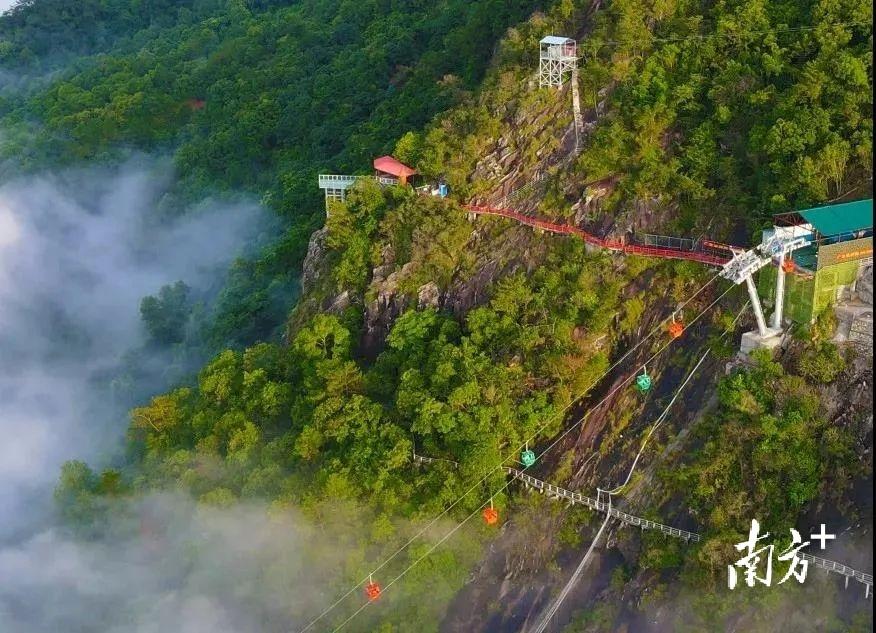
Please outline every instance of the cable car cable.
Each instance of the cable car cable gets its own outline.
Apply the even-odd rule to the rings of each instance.
[[[592,552],[611,516],[610,509],[609,511],[603,524],[593,539],[587,552],[556,599],[543,617],[538,627],[531,633],[543,633],[547,627],[551,619],[556,613],[571,591],[584,569]],[[624,483],[613,490],[604,490],[597,487],[597,502],[598,504],[602,493],[607,494],[609,507],[610,508],[612,495],[617,494],[629,481],[639,459],[652,434],[660,427],[665,420],[669,410],[679,394],[685,387],[696,372],[711,350],[707,349],[685,380],[676,390],[672,399],[655,422],[645,439],[632,465]],[[729,327],[721,334],[721,338],[734,329],[737,322],[747,308],[750,302],[746,302]]]
[[[697,364],[691,371],[688,376],[676,391],[673,397],[655,422],[645,438],[640,449],[633,462],[624,483],[611,490],[605,491],[609,495],[619,494],[622,489],[626,486],[630,479],[641,455],[652,434],[665,422],[669,410],[672,406],[680,393],[688,383],[711,350],[707,349]],[[751,301],[747,301],[734,319],[729,328],[719,338],[723,338],[726,334],[734,329],[737,322],[749,305]]]
[[[422,535],[473,491],[486,481],[495,471],[501,468],[510,457],[506,457],[496,466],[484,474],[482,478],[467,490],[419,531],[367,575],[298,632],[305,633],[343,601],[352,594],[372,576],[384,567]],[[628,350],[588,386],[587,390],[576,396],[556,415],[550,417],[548,422],[539,427],[530,439],[534,440],[538,435],[550,422],[566,413],[603,378],[637,349],[661,330],[664,323],[672,317],[672,314],[662,320],[643,338]],[[687,305],[719,277],[721,273],[716,273],[676,309],[673,314]],[[530,440],[526,441],[513,454],[518,454]],[[576,425],[584,420],[578,422],[560,436],[560,440]],[[547,449],[537,456],[538,459],[557,442],[553,442]],[[719,299],[725,295],[735,286],[731,286]],[[665,345],[659,351],[665,349]],[[715,303],[714,301],[707,310]]]
[[[632,375],[625,379],[599,403],[589,410],[579,421],[572,425],[557,438],[543,451],[537,456],[540,458],[566,436],[573,429],[584,421],[594,409],[601,405],[607,398],[615,393],[622,387],[631,381],[635,377]],[[730,286],[704,310],[689,322],[692,325],[732,290],[737,286]],[[670,339],[647,360],[646,364],[655,358],[661,353],[673,342],[678,339]]]
[[[491,493],[490,498],[484,502],[424,553],[384,587],[384,592],[399,580],[414,567],[427,557],[472,518],[490,503],[490,499],[507,489],[515,479],[511,478],[502,487]],[[584,415],[580,420],[572,425],[543,451],[539,454],[539,458],[559,442],[562,438],[588,418],[590,412],[602,404],[622,387],[630,381],[632,377],[624,380],[604,398]],[[690,321],[691,325],[697,321],[731,291],[737,286],[731,285],[715,300],[695,317]],[[372,601],[367,601],[362,605],[337,627],[332,632],[336,633],[357,615],[363,611]],[[664,351],[675,339],[671,339],[651,356],[651,360]],[[500,465],[489,474],[502,467]]]

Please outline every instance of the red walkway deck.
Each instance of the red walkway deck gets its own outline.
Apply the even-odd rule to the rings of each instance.
[[[511,210],[477,205],[463,205],[466,211],[481,215],[490,215],[508,218],[529,226],[554,233],[572,235],[579,237],[588,243],[599,247],[630,254],[652,257],[689,260],[716,266],[722,266],[732,258],[732,246],[703,240],[698,248],[692,250],[651,246],[634,243],[626,243],[620,240],[607,240],[591,234],[577,227],[565,224],[557,224],[525,215]],[[713,249],[722,253],[705,251],[703,248]]]

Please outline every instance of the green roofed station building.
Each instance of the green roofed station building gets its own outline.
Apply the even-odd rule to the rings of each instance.
[[[774,226],[763,233],[764,244],[772,236],[780,233],[792,237],[803,237],[807,243],[794,251],[778,266],[768,266],[760,270],[758,283],[759,293],[767,303],[780,310],[779,316],[796,323],[809,324],[828,307],[850,301],[868,304],[872,316],[873,200],[869,199],[802,210],[775,216]],[[785,289],[782,297],[777,296],[777,286]]]

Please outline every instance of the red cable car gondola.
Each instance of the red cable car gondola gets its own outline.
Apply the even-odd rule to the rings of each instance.
[[[495,525],[498,521],[499,517],[498,512],[493,506],[492,498],[489,506],[483,510],[483,517],[485,521],[488,525]]]
[[[787,257],[782,263],[782,270],[786,273],[792,273],[795,269],[795,265],[793,259]]]
[[[668,331],[669,335],[673,338],[677,338],[681,336],[684,331],[684,327],[682,323],[677,321],[673,319],[673,320],[668,327]]]
[[[365,588],[365,592],[366,596],[369,601],[374,601],[378,599],[381,594],[381,588],[378,583],[374,582],[369,575],[369,581]]]

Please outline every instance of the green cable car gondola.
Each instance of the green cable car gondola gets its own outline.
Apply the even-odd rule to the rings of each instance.
[[[646,369],[643,368],[643,373],[636,377],[636,387],[640,392],[645,393],[651,388],[652,384],[652,379],[647,373]]]
[[[535,464],[536,460],[535,453],[527,448],[527,449],[522,452],[521,457],[521,462],[524,466],[528,468]]]

